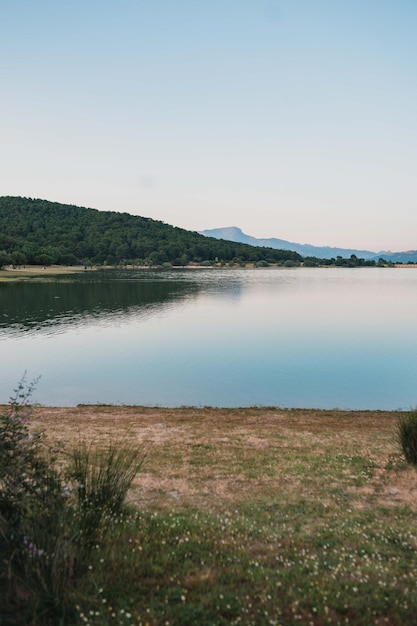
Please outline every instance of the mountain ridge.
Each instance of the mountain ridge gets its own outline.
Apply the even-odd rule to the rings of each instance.
[[[408,263],[410,261],[417,262],[417,250],[412,250],[394,253],[390,251],[382,251],[378,252],[351,248],[344,248],[328,246],[317,246],[310,244],[302,244],[273,237],[271,238],[257,238],[246,234],[238,226],[231,226],[222,228],[208,229],[198,232],[202,235],[239,243],[245,243],[252,246],[267,247],[278,249],[286,249],[296,252],[304,257],[313,256],[318,258],[329,259],[339,256],[344,258],[349,257],[353,254],[366,260],[377,260],[382,257],[387,261]]]

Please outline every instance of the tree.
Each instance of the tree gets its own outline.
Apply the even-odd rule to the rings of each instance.
[[[0,250],[0,269],[5,269],[3,268],[7,265],[9,265],[12,263],[12,259],[10,255],[4,250]]]
[[[12,262],[15,267],[17,266],[24,265],[26,262],[26,258],[24,254],[22,252],[18,251],[13,251],[10,256],[11,256]]]

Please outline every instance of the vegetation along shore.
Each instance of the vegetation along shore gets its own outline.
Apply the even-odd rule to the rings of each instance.
[[[186,624],[320,625],[325,624],[413,624],[417,613],[417,472],[406,460],[398,440],[398,425],[403,413],[376,411],[347,411],[289,410],[270,408],[220,409],[82,405],[72,408],[36,407],[27,425],[31,437],[42,430],[41,449],[55,455],[57,467],[78,467],[77,481],[86,456],[96,469],[113,444],[126,455],[137,453],[140,461],[123,506],[93,523],[86,496],[98,498],[90,484],[101,480],[97,472],[88,474],[84,491],[78,491],[78,517],[91,534],[91,544],[78,538],[77,552],[68,571],[47,569],[41,547],[32,547],[30,567],[15,582],[13,604],[0,597],[4,624]],[[116,457],[110,455],[109,467],[118,468]],[[30,573],[30,587],[24,584]]]
[[[322,259],[311,256],[303,256],[292,250],[256,246],[205,236],[201,234],[172,226],[149,218],[111,211],[105,211],[29,198],[2,196],[0,200],[0,269],[11,265],[17,268],[27,265],[48,266],[52,265],[73,266],[131,266],[185,267],[190,265],[206,267],[239,266],[263,267],[274,266],[296,267],[301,265],[310,267],[325,266],[358,267],[393,266],[396,258],[363,259],[353,254],[348,258],[337,257]],[[406,263],[413,262],[414,256],[410,251],[410,256],[404,257]]]

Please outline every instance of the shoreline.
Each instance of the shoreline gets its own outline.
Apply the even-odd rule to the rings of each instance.
[[[22,268],[3,268],[0,272],[0,282],[18,282],[40,277],[55,276],[79,273],[86,271],[91,271],[90,269],[86,270],[83,266],[64,266],[54,265],[46,267],[28,265]]]
[[[18,282],[35,279],[49,277],[57,277],[61,275],[73,274],[103,270],[109,270],[118,269],[118,266],[86,267],[81,265],[77,266],[67,266],[53,265],[44,267],[38,266],[28,265],[24,267],[14,268],[8,267],[0,270],[0,283],[5,282]],[[330,266],[304,267],[303,265],[292,267],[287,267],[280,265],[271,265],[265,268],[249,265],[244,267],[238,266],[218,266],[214,265],[208,266],[199,265],[173,266],[169,268],[165,268],[161,266],[134,266],[128,265],[121,268],[125,270],[150,270],[167,269],[175,271],[180,270],[233,270],[237,269],[248,270],[261,270],[268,269],[273,270],[277,269],[282,270],[307,269],[339,269],[339,266]],[[383,269],[416,269],[417,265],[399,264],[393,264],[391,267]],[[342,269],[369,269],[368,266],[363,268],[359,267],[348,268],[342,267]],[[372,266],[370,269],[376,269]]]
[[[198,419],[209,415],[221,419],[229,417],[234,418],[258,417],[285,416],[291,419],[307,418],[312,419],[371,419],[400,417],[408,411],[401,409],[351,409],[291,408],[267,406],[237,407],[188,406],[169,407],[156,405],[104,404],[79,404],[71,406],[45,405],[34,402],[30,407],[36,416],[44,415],[49,418],[55,415],[61,417],[78,415],[86,418],[100,414],[118,416],[116,415],[171,416]],[[0,403],[0,411],[6,410],[9,405],[5,403]]]
[[[293,415],[301,414],[316,415],[352,416],[387,415],[402,415],[412,409],[380,409],[376,408],[366,409],[299,407],[267,406],[256,405],[248,406],[235,406],[185,405],[175,406],[131,404],[91,403],[80,403],[72,405],[44,404],[36,401],[29,403],[29,407],[37,412],[43,411],[50,412],[56,410],[60,412],[86,412],[90,411],[117,412],[128,412],[132,411],[141,412],[167,412],[187,414],[191,412],[195,415],[211,412],[218,414],[229,414],[233,415],[237,413],[247,414],[272,413],[287,413]],[[11,405],[7,402],[0,402],[0,412]]]

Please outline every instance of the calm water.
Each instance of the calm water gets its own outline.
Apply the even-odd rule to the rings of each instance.
[[[0,383],[0,402],[6,402],[25,370],[29,381],[41,375],[35,395],[37,401],[50,405],[75,405],[79,403],[113,403],[176,406],[185,405],[239,406],[266,405],[290,407],[407,409],[417,404],[417,269],[341,269],[321,269],[125,271],[88,272],[79,276],[43,283],[0,284],[0,347],[3,365]]]

